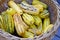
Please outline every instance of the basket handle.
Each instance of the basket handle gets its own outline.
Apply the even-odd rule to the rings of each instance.
[[[58,18],[59,22],[58,20],[60,26],[60,4],[56,1],[58,0],[52,0],[55,4],[58,10]]]

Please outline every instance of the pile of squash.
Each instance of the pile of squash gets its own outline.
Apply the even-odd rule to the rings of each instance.
[[[0,27],[1,29],[7,32],[12,34],[15,33],[15,30],[16,30],[17,33],[20,36],[24,38],[33,38],[34,36],[38,36],[45,33],[51,30],[53,26],[53,24],[50,23],[50,18],[49,15],[50,14],[48,10],[48,6],[45,3],[41,2],[39,0],[33,0],[32,5],[28,4],[26,1],[22,1],[20,4],[15,3],[14,1],[10,1],[8,3],[9,8],[7,10],[1,13],[1,15],[0,15]],[[14,29],[15,28],[15,29]]]

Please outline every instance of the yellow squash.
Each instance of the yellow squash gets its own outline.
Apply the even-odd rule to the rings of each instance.
[[[8,8],[6,11],[8,14],[13,15],[17,12],[12,8]]]
[[[23,19],[26,24],[30,25],[34,24],[34,20],[33,16],[30,15],[26,13],[25,12],[22,16]]]
[[[49,13],[48,10],[45,10],[39,14],[40,18],[44,18],[49,17]]]
[[[44,9],[47,9],[47,5],[44,3],[38,0],[33,0],[32,4],[34,5],[38,5],[36,4],[42,5]]]
[[[4,25],[2,29],[7,32],[12,33],[14,33],[14,24],[13,17],[10,15],[6,13],[3,13],[2,16],[3,21],[3,25]]]
[[[49,24],[50,26],[50,18],[45,18],[43,24],[43,30],[45,30],[48,26]]]
[[[38,15],[40,10],[32,5],[27,4],[26,2],[22,2],[20,5],[21,9],[22,7],[23,12],[34,15]],[[41,7],[43,6],[39,6]],[[41,9],[42,9],[43,8],[41,8]]]
[[[13,8],[16,12],[20,14],[20,15],[24,13],[23,12],[19,6],[13,1],[9,1],[8,4],[11,8]]]
[[[49,31],[53,28],[53,24],[48,25],[45,29],[44,32],[45,33]]]
[[[14,13],[13,19],[14,17],[15,28],[19,36],[23,35],[25,32],[25,31],[30,27],[26,25],[23,21],[21,16],[19,15],[21,14],[16,13],[15,15]]]
[[[42,22],[41,18],[38,16],[33,16],[33,17],[35,21],[35,25],[39,26]]]
[[[34,36],[34,34],[28,31],[24,31],[26,32],[22,35],[22,37],[27,38],[33,38]]]

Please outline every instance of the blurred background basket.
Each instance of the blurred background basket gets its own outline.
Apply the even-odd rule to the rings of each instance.
[[[51,31],[48,32],[42,35],[34,37],[35,38],[20,38],[12,35],[8,33],[3,31],[0,29],[0,40],[51,40],[56,32],[59,26],[60,22],[60,9],[58,3],[57,4],[56,0],[39,0],[47,4],[48,5],[48,9],[50,13],[51,23],[55,24],[54,25],[54,26]],[[0,0],[0,12],[4,11],[8,8],[7,3],[9,0]],[[27,0],[27,2],[31,3],[33,1],[31,0]],[[22,2],[19,0],[15,1],[17,0],[14,1],[17,3],[19,2],[17,1]],[[4,8],[4,6],[5,6],[5,7]]]

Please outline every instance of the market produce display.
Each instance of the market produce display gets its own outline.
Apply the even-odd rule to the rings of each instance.
[[[49,15],[50,15],[49,11],[48,10],[48,6],[44,3],[38,0],[33,0],[32,5],[29,4],[24,0],[20,3],[15,3],[14,1],[10,1],[8,2],[8,6],[9,8],[5,11],[1,13],[0,18],[0,29],[2,29],[2,30],[7,32],[11,34],[14,34],[16,29],[16,32],[20,37],[25,38],[33,38],[35,36],[44,35],[42,34],[46,33],[52,29],[53,25],[54,24],[51,24]]]

